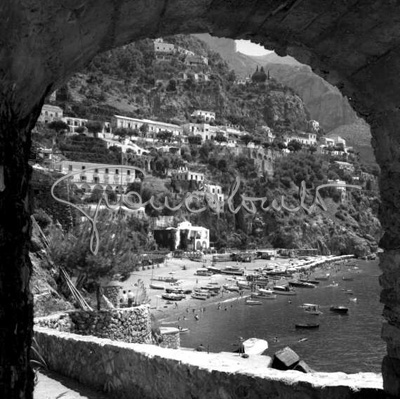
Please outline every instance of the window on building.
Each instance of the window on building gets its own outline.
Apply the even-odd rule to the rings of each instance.
[[[95,172],[96,173],[98,173],[98,169],[96,167]]]
[[[105,170],[105,174],[108,174],[109,173],[109,169],[107,167]]]
[[[80,177],[81,181],[85,181],[86,180],[86,176],[82,176]]]
[[[119,173],[119,169],[116,169],[115,172],[116,175],[120,174]]]
[[[68,166],[69,171],[72,171],[73,170],[73,166],[71,165]]]
[[[130,172],[132,171],[128,170],[127,171],[127,175],[130,176]]]
[[[87,168],[84,166],[82,166],[82,170],[85,170]]]
[[[94,183],[99,183],[99,178],[98,177],[94,177],[93,179]]]

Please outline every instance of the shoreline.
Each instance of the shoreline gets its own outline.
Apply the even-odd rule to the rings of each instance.
[[[162,284],[167,288],[177,287],[190,290],[212,282],[222,285],[234,281],[236,276],[221,274],[215,274],[211,276],[199,276],[195,274],[196,270],[203,267],[211,266],[212,260],[212,255],[205,255],[202,261],[195,261],[187,259],[168,258],[163,264],[153,265],[154,269],[148,267],[144,270],[132,273],[126,281],[118,283],[123,290],[137,292],[137,283],[140,279],[146,288],[150,301],[149,306],[157,324],[161,326],[172,324],[179,324],[180,319],[188,318],[200,313],[208,307],[221,303],[228,303],[235,300],[241,300],[250,296],[249,290],[245,290],[241,296],[239,292],[222,292],[205,300],[194,299],[188,294],[185,299],[168,304],[161,296],[165,291],[149,288],[152,282]],[[216,263],[222,267],[235,264],[245,268],[245,275],[253,272],[261,267],[273,266],[277,269],[295,269],[294,275],[301,273],[313,273],[335,262],[346,262],[355,256],[349,255],[336,256],[330,255],[328,256],[318,256],[311,259],[281,258],[277,257],[273,260],[257,259],[247,263],[239,263],[231,261]],[[155,279],[160,278],[173,277],[179,280],[179,285],[161,282]],[[286,282],[286,277],[279,280],[274,280],[275,284]]]

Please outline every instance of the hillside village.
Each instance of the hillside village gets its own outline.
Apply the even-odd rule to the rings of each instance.
[[[299,185],[304,180],[309,190],[321,184],[334,183],[339,185],[323,193],[328,205],[328,214],[318,213],[310,221],[303,215],[268,213],[252,216],[242,210],[234,216],[224,212],[215,219],[210,211],[201,216],[189,215],[182,210],[174,213],[145,206],[133,211],[120,207],[121,212],[136,220],[134,233],[125,232],[134,237],[129,252],[147,252],[155,249],[216,251],[231,248],[269,247],[308,248],[324,253],[354,253],[364,256],[376,251],[380,230],[377,214],[377,172],[360,164],[356,150],[348,146],[342,137],[326,137],[317,120],[308,120],[301,100],[289,89],[276,82],[263,68],[257,69],[249,79],[236,79],[215,54],[209,55],[214,61],[205,56],[204,50],[197,52],[159,38],[151,43],[152,68],[156,66],[164,77],[142,85],[151,93],[156,89],[162,91],[165,100],[172,96],[175,100],[184,97],[188,91],[193,95],[200,91],[197,104],[208,103],[200,100],[205,90],[221,92],[223,86],[232,93],[242,93],[259,104],[265,101],[263,112],[252,119],[250,109],[240,116],[224,113],[210,101],[207,107],[191,107],[183,113],[178,108],[176,117],[166,118],[139,110],[125,114],[111,107],[98,119],[87,118],[91,109],[98,110],[101,99],[85,108],[61,100],[63,92],[54,92],[43,107],[33,135],[35,147],[32,162],[35,171],[34,190],[37,195],[36,217],[45,229],[51,220],[76,235],[78,215],[45,196],[55,178],[71,174],[66,190],[68,199],[84,208],[93,210],[104,193],[115,203],[122,194],[135,190],[147,201],[153,195],[156,203],[162,205],[164,198],[177,205],[186,191],[198,191],[211,196],[223,207],[229,194],[229,188],[237,175],[241,178],[242,184],[239,192],[250,196],[265,195],[272,199],[286,196],[289,204],[295,204]],[[176,80],[166,72],[171,65],[178,62],[182,65]],[[345,184],[357,184],[363,186],[363,194],[346,189]],[[180,231],[189,231],[189,240],[180,240]],[[228,77],[224,84],[214,84],[222,76]],[[215,65],[224,72],[221,76],[215,73]],[[172,230],[178,238],[171,241]],[[340,238],[334,234],[341,230]],[[188,41],[196,48],[196,42]],[[224,109],[231,107],[229,101]]]

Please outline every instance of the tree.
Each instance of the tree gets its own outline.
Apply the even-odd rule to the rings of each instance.
[[[69,127],[68,124],[61,120],[54,120],[48,124],[48,127],[53,130],[56,131],[57,134],[60,133],[67,131],[69,131]]]
[[[118,127],[120,128],[115,129],[113,132],[114,135],[119,137],[120,140],[122,140],[128,136],[128,132],[126,128]]]
[[[142,137],[147,137],[147,135],[149,131],[149,125],[147,123],[143,123],[145,124],[141,125],[139,129],[142,135]]]
[[[169,92],[175,92],[177,88],[177,83],[175,79],[170,79],[168,84],[166,88],[166,91]]]
[[[103,124],[99,121],[89,121],[86,123],[86,127],[89,133],[93,134],[93,136],[97,138],[99,133],[103,130]]]
[[[76,133],[80,134],[84,133],[86,129],[85,128],[84,126],[80,126],[76,128],[75,131]]]
[[[189,136],[188,139],[189,144],[194,145],[201,145],[202,141],[202,137],[200,135],[196,135],[194,136]]]
[[[249,142],[253,141],[252,140],[252,136],[251,136],[247,134],[241,137],[241,141],[247,146]]]
[[[223,142],[227,142],[227,138],[224,136],[222,132],[217,132],[216,136],[215,136],[214,140],[220,143]]]
[[[292,140],[288,143],[287,147],[290,151],[295,152],[297,152],[301,150],[303,146],[301,142],[297,140]]]
[[[171,139],[173,135],[173,133],[169,131],[164,130],[157,133],[156,137],[164,142],[170,142]]]

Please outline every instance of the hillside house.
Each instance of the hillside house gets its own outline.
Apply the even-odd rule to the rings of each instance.
[[[185,221],[178,224],[176,228],[172,227],[168,227],[164,229],[158,229],[154,230],[154,238],[160,248],[168,248],[171,250],[175,250],[180,249],[186,251],[207,250],[210,246],[209,235],[209,229],[201,226],[193,226],[189,221]]]
[[[172,177],[177,180],[185,181],[204,182],[204,174],[202,173],[195,172],[189,171],[186,167],[182,167],[175,172]]]
[[[317,144],[317,137],[316,133],[309,133],[299,132],[299,133],[291,135],[286,135],[284,139],[285,145],[286,143],[287,146],[290,141],[297,141],[303,144],[304,145],[308,145],[312,146]]]
[[[154,139],[158,133],[162,131],[166,131],[170,132],[175,136],[181,136],[183,133],[183,128],[177,125],[164,122],[142,119],[132,118],[124,116],[114,115],[111,119],[111,127],[113,131],[118,128],[138,129],[139,130],[143,125],[147,125],[148,131],[146,137]]]
[[[69,127],[69,135],[77,134],[76,129],[80,127],[85,127],[88,121],[88,119],[72,117],[68,116],[64,116],[62,119]]]
[[[186,55],[184,63],[187,65],[192,67],[195,66],[203,66],[208,65],[208,58],[203,56],[197,55]]]
[[[334,161],[335,164],[338,165],[339,169],[345,170],[351,173],[354,173],[355,170],[354,165],[348,162],[338,161]]]
[[[195,110],[191,115],[193,117],[200,118],[207,122],[211,121],[215,121],[216,114],[215,113],[215,112],[199,110]]]
[[[183,131],[186,135],[190,136],[195,135],[200,135],[203,141],[208,140],[210,140],[214,138],[219,130],[220,129],[216,126],[212,126],[207,123],[202,123],[198,124],[194,123],[190,123],[182,125]]]
[[[114,192],[119,194],[125,192],[129,184],[134,182],[136,178],[135,169],[128,166],[119,166],[86,162],[65,161],[60,162],[56,167],[58,171],[64,174],[74,173],[69,181],[71,185],[83,190],[84,192],[89,193],[96,189],[103,191]]]
[[[63,116],[63,109],[57,106],[48,104],[44,104],[41,111],[39,118],[38,116],[38,121],[41,122],[46,123],[50,123],[56,120],[62,120]]]
[[[204,185],[204,191],[217,196],[218,200],[222,205],[224,201],[224,195],[222,192],[222,188],[220,185],[210,184],[209,185],[208,183]]]

